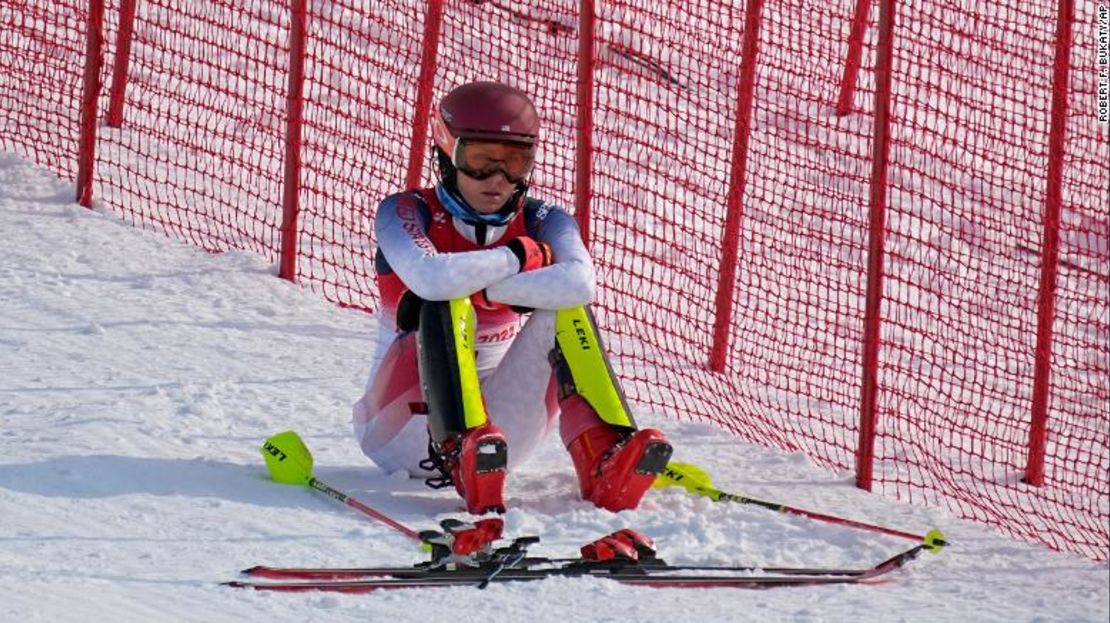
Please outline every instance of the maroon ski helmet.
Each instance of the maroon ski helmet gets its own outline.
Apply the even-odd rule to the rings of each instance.
[[[459,139],[504,141],[535,145],[538,138],[540,122],[535,107],[527,95],[514,87],[494,82],[475,82],[456,87],[442,99],[438,108],[432,115],[432,132],[434,142],[448,157],[452,157]]]

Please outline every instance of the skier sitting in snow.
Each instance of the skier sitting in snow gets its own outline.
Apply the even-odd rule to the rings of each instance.
[[[557,413],[561,437],[573,461],[583,498],[612,511],[635,508],[671,455],[671,447],[660,430],[636,426],[602,348],[594,318],[587,306],[595,290],[594,269],[575,222],[561,207],[527,196],[540,124],[535,107],[523,92],[500,83],[478,82],[451,90],[433,114],[432,129],[440,181],[435,187],[390,195],[378,207],[375,226],[378,242],[376,270],[381,296],[378,343],[366,392],[353,409],[354,431],[365,454],[386,471],[434,472],[427,484],[437,488],[453,484],[472,514],[504,510],[503,486],[508,466],[522,463],[550,429]]]

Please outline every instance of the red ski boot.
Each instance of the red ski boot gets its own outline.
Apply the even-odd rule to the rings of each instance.
[[[469,513],[478,515],[491,511],[504,513],[503,487],[506,474],[507,458],[507,445],[502,430],[490,421],[481,426],[468,431],[461,437],[461,446],[453,458],[450,451],[446,452],[447,461],[456,490],[465,501]]]
[[[625,430],[603,424],[590,429],[581,434],[566,447],[573,460],[579,480],[582,498],[613,512],[636,508],[645,493],[668,462],[672,452],[672,448],[663,433],[657,429]]]

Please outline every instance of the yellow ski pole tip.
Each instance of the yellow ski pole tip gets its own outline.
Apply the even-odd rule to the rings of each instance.
[[[689,463],[672,461],[668,463],[667,467],[670,472],[695,483],[700,486],[711,487],[712,485],[711,477],[707,471],[699,466]]]
[[[671,461],[667,464],[653,482],[653,486],[657,488],[672,486],[681,487],[696,495],[706,495],[712,491],[712,485],[708,473],[701,468],[692,464]]]
[[[923,540],[926,549],[934,554],[938,552],[949,544],[944,534],[939,530],[934,528],[927,533]]]

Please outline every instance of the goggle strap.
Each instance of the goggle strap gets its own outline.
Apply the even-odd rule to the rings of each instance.
[[[456,139],[454,142],[453,148],[451,156],[451,161],[453,165],[457,168],[461,165],[461,152],[463,145],[463,139]]]

